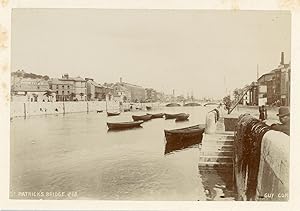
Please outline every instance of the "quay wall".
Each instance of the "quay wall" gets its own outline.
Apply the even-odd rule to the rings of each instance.
[[[249,180],[248,176],[249,168],[245,171],[238,171],[235,165],[235,180],[238,197],[238,200],[247,200],[247,189],[254,189],[256,193],[255,196],[255,200],[264,201],[287,201],[289,197],[289,145],[290,137],[287,135],[281,132],[271,130],[266,132],[262,138],[260,152],[260,156],[258,173],[257,180],[257,187],[249,187]]]
[[[289,151],[290,153],[289,144],[289,136],[283,133],[275,131],[268,131],[264,136],[262,140],[261,151],[260,164],[258,176],[257,193],[257,200],[283,201],[287,201],[289,198]]]
[[[10,113],[12,118],[17,117],[25,117],[39,115],[63,114],[65,113],[86,112],[93,112],[97,110],[110,111],[117,111],[122,110],[131,106],[135,109],[136,108],[141,108],[142,110],[146,110],[146,106],[150,106],[155,109],[161,106],[159,103],[125,103],[121,105],[116,101],[110,101],[106,103],[105,101],[81,101],[71,102],[66,102],[11,102],[10,107]]]

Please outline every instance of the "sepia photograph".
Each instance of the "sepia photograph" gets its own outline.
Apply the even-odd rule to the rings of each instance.
[[[293,76],[291,65],[291,11],[224,10],[130,9],[37,8],[13,8],[11,14],[10,113],[9,200],[82,200],[161,201],[260,201],[290,201],[290,132],[291,80]]]

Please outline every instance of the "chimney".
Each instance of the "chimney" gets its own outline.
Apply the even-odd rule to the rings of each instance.
[[[280,64],[283,65],[284,63],[284,52],[281,52],[281,60]]]
[[[122,77],[120,77],[120,83],[122,83]]]

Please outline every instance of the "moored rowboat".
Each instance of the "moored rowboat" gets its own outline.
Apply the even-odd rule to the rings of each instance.
[[[170,103],[165,106],[167,107],[177,107],[182,106],[180,104],[176,103]]]
[[[149,115],[151,115],[151,119],[158,118],[163,118],[164,114],[164,113],[151,114],[147,113]]]
[[[181,114],[177,116],[175,121],[184,121],[188,120],[188,119],[190,115],[185,113],[184,113],[182,114]]]
[[[120,115],[120,112],[107,112],[107,116],[115,116]]]
[[[138,127],[144,122],[142,121],[130,121],[132,122],[127,122],[111,123],[107,123],[108,128],[111,130],[118,130],[131,128]]]
[[[188,148],[194,147],[196,145],[201,143],[202,139],[196,138],[194,139],[186,139],[182,140],[178,139],[167,139],[166,143],[165,144],[165,155],[170,153],[174,151],[177,151],[182,150]]]
[[[201,104],[193,102],[191,103],[187,103],[182,106],[201,106]]]
[[[183,141],[187,139],[193,139],[202,140],[203,133],[205,129],[204,127],[200,127],[200,125],[194,125],[196,126],[191,126],[189,127],[177,129],[171,130],[164,130],[166,139],[168,141],[177,140]]]
[[[165,112],[165,119],[174,119],[181,114],[182,114],[184,113],[172,114],[166,114]]]
[[[148,114],[139,116],[135,115],[132,115],[133,120],[135,121],[144,120],[142,121],[147,121],[151,119],[152,115],[151,114]]]

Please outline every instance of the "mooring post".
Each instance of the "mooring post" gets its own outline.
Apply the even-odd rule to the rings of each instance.
[[[207,112],[206,119],[205,133],[208,134],[214,134],[216,131],[216,118],[214,113],[213,112],[209,112],[208,114]]]
[[[63,100],[63,114],[65,114],[65,104]]]
[[[26,118],[26,103],[24,101],[24,118]]]

